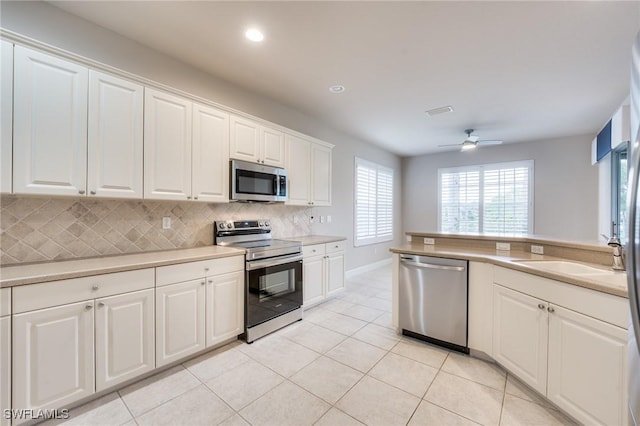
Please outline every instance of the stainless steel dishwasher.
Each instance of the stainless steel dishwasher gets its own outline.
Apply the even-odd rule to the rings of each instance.
[[[469,354],[467,339],[468,301],[468,262],[464,260],[440,258],[425,256],[401,254],[399,274],[399,324],[403,334]]]

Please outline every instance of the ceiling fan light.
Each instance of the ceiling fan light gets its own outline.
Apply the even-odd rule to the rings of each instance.
[[[461,147],[461,151],[467,151],[475,149],[477,145],[474,142],[467,140],[463,142]]]

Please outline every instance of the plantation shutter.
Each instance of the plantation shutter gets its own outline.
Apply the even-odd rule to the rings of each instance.
[[[355,157],[355,246],[392,240],[393,236],[393,170],[389,168]]]

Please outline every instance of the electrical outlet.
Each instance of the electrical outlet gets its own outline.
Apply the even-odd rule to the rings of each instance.
[[[543,246],[537,245],[531,245],[531,253],[542,255],[544,254],[544,250]]]
[[[332,223],[332,217],[331,215],[327,215],[327,223]]]
[[[426,245],[435,245],[435,240],[432,238],[424,238],[423,240],[423,244]]]
[[[323,215],[320,215],[319,220],[321,224],[324,223],[325,219]]]
[[[315,219],[315,217],[314,216],[310,216],[309,219],[309,223],[312,224],[314,223]]]
[[[298,224],[299,223],[299,219],[297,215],[294,215],[293,218],[293,222],[294,224]]]
[[[162,220],[162,228],[165,229],[170,229],[171,227],[171,217],[167,216],[164,216]]]
[[[407,235],[406,237],[406,241],[409,243],[413,242],[412,241],[412,237],[411,235]]]
[[[503,243],[497,242],[496,245],[496,250],[505,251],[509,251],[510,249],[510,243]]]

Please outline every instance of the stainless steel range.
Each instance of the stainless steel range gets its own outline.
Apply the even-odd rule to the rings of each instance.
[[[246,221],[214,221],[214,244],[242,248],[246,249],[245,304],[245,336],[248,343],[302,318],[302,249],[301,242],[272,239],[270,224],[268,220],[250,220]]]

